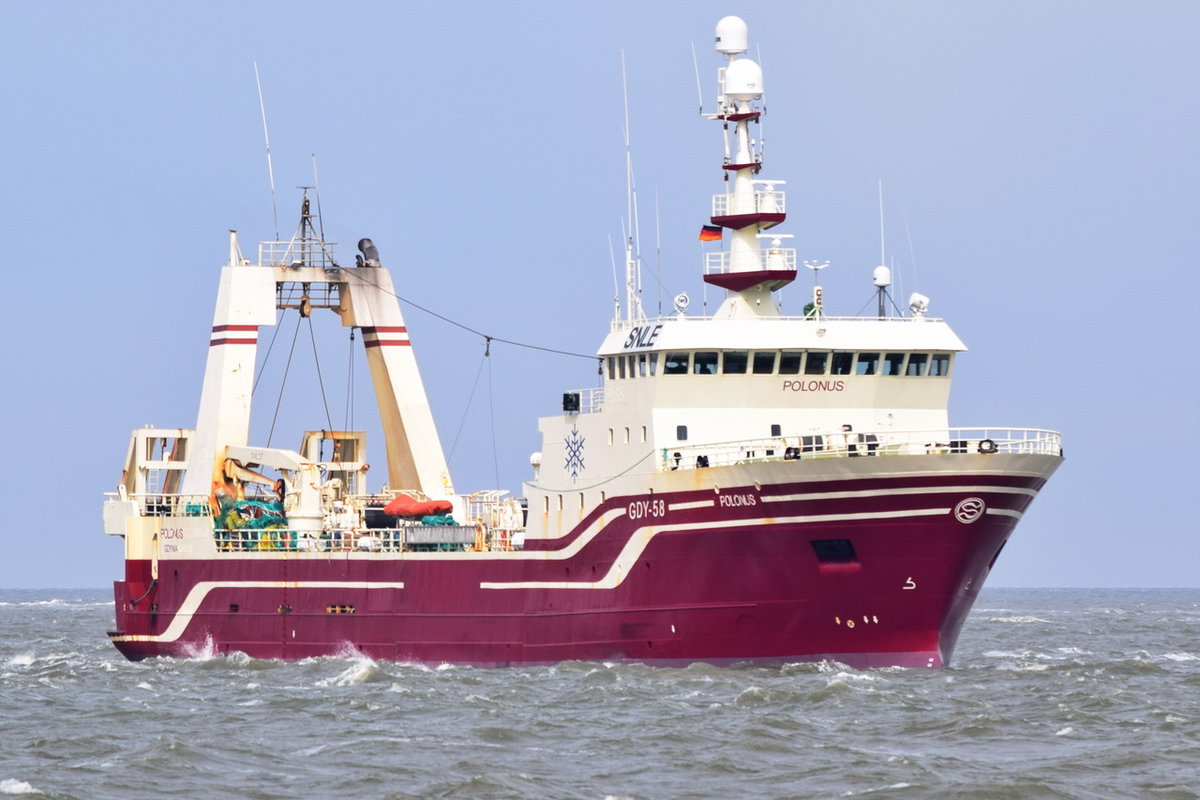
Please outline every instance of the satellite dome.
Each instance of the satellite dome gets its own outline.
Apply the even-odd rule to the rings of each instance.
[[[716,51],[729,55],[734,55],[746,52],[748,48],[748,27],[744,20],[736,16],[726,16],[717,23],[716,30]]]
[[[724,94],[735,101],[743,101],[748,102],[759,98],[763,93],[763,85],[762,70],[756,62],[747,58],[743,58],[731,62],[725,72]]]

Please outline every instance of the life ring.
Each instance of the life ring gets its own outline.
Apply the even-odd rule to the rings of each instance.
[[[998,452],[998,447],[994,440],[988,438],[980,441],[978,447],[978,452],[981,454],[994,454]]]

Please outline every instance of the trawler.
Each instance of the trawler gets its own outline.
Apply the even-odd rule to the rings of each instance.
[[[343,266],[316,228],[306,195],[296,237],[259,244],[256,259],[245,258],[234,231],[220,279],[196,424],[192,429],[145,427],[134,431],[117,488],[103,502],[104,532],[124,539],[124,576],[115,583],[115,646],[128,658],[238,652],[275,660],[358,653],[375,659],[497,667],[578,659],[663,665],[838,661],[857,668],[947,665],[968,611],[1017,522],[1063,458],[1059,433],[1037,429],[950,427],[947,405],[956,361],[965,346],[919,294],[909,298],[907,313],[891,313],[890,270],[875,268],[876,315],[850,318],[828,315],[819,285],[801,316],[782,315],[775,292],[798,277],[797,253],[778,229],[787,216],[784,182],[757,178],[764,162],[753,133],[762,112],[762,70],[747,53],[747,26],[734,16],[717,25],[718,95],[713,118],[724,128],[724,192],[713,196],[702,280],[725,295],[712,316],[689,314],[687,295],[677,296],[672,314],[650,318],[641,308],[634,258],[626,268],[626,297],[599,348],[599,386],[563,391],[560,412],[540,419],[541,446],[519,498],[495,488],[460,494],[453,484],[391,275],[371,240],[361,240],[355,266]],[[360,334],[382,426],[385,469],[369,471],[364,431],[320,428],[299,432],[296,450],[249,442],[253,380],[263,331],[278,324],[281,312],[334,314]]]

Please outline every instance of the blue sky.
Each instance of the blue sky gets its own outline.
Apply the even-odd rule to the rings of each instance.
[[[326,234],[348,263],[361,236],[374,238],[404,297],[494,336],[591,354],[606,331],[614,292],[608,240],[619,245],[625,200],[620,56],[625,52],[645,255],[669,298],[682,290],[703,299],[696,232],[720,183],[720,129],[698,117],[692,44],[711,105],[713,25],[725,14],[743,15],[766,76],[766,177],[788,180],[790,233],[801,257],[833,262],[822,275],[829,312],[855,315],[867,304],[879,251],[878,182],[884,183],[887,254],[906,292],[920,289],[971,348],[957,363],[951,423],[1061,429],[1068,459],[1017,530],[988,583],[993,586],[1200,586],[1200,517],[1196,510],[1200,361],[1196,354],[1200,281],[1200,3],[1086,0],[722,2],[48,2],[5,3],[0,95],[0,259],[7,277],[0,411],[8,424],[2,476],[11,493],[0,587],[105,586],[121,573],[120,541],[100,533],[100,493],[113,490],[133,426],[193,426],[226,230],[239,229],[245,251],[275,235],[253,63],[259,64],[269,118],[281,233],[289,235],[316,156]],[[485,365],[482,340],[410,307],[405,310],[458,489],[519,488],[538,443],[536,417],[555,412],[562,391],[596,384],[594,364],[497,344]],[[305,416],[299,400],[318,391],[311,369],[297,368],[288,385],[302,397],[280,406],[281,447],[325,423],[319,404]],[[335,424],[346,417],[348,341],[340,331],[320,359]],[[367,390],[355,389],[354,422],[370,426]],[[783,294],[785,311],[800,311],[804,283]],[[256,429],[264,439],[274,398],[263,398]],[[647,272],[646,307],[657,308],[656,277]]]

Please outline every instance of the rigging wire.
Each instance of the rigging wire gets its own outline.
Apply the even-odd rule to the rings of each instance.
[[[283,395],[293,356],[300,326],[300,317],[297,317],[297,323],[295,328],[291,345],[285,365],[283,375],[281,379],[279,392],[270,427],[267,438],[266,447],[270,447],[273,436],[273,432],[277,421],[282,402]]]
[[[448,462],[452,460],[455,451],[464,426],[466,422],[482,370],[484,365],[487,361],[489,354],[486,349],[480,362],[473,382],[471,388],[466,405],[447,458]]]
[[[495,486],[500,486],[496,437],[496,431],[494,407],[494,396],[492,384],[492,361],[490,357],[490,340],[488,348],[485,352],[485,358],[487,358],[488,370],[489,419],[491,432],[492,450]]]
[[[332,430],[333,426],[327,397],[323,382],[323,378],[320,365],[320,360],[317,348],[311,317],[301,317],[308,320],[308,328],[313,349],[314,360],[317,376],[319,389],[325,412],[328,429]]]
[[[597,357],[593,354],[585,354],[527,343],[486,334],[478,330],[436,312],[404,297],[392,290],[387,289],[366,277],[366,270],[355,270],[363,277],[364,281],[385,293],[408,305],[458,328],[485,339],[489,346],[491,342],[497,342],[523,348],[572,357],[583,358],[591,360]]]
[[[349,352],[347,360],[348,366],[344,422],[344,430],[353,430],[353,396],[355,355],[354,351],[355,333],[355,328],[351,326],[349,340]]]
[[[257,374],[252,385],[251,395],[253,396],[264,373],[271,354],[272,350],[281,328],[280,324],[283,320],[283,316],[282,309],[280,309],[275,323],[273,326],[273,333],[269,344],[259,366]]]

